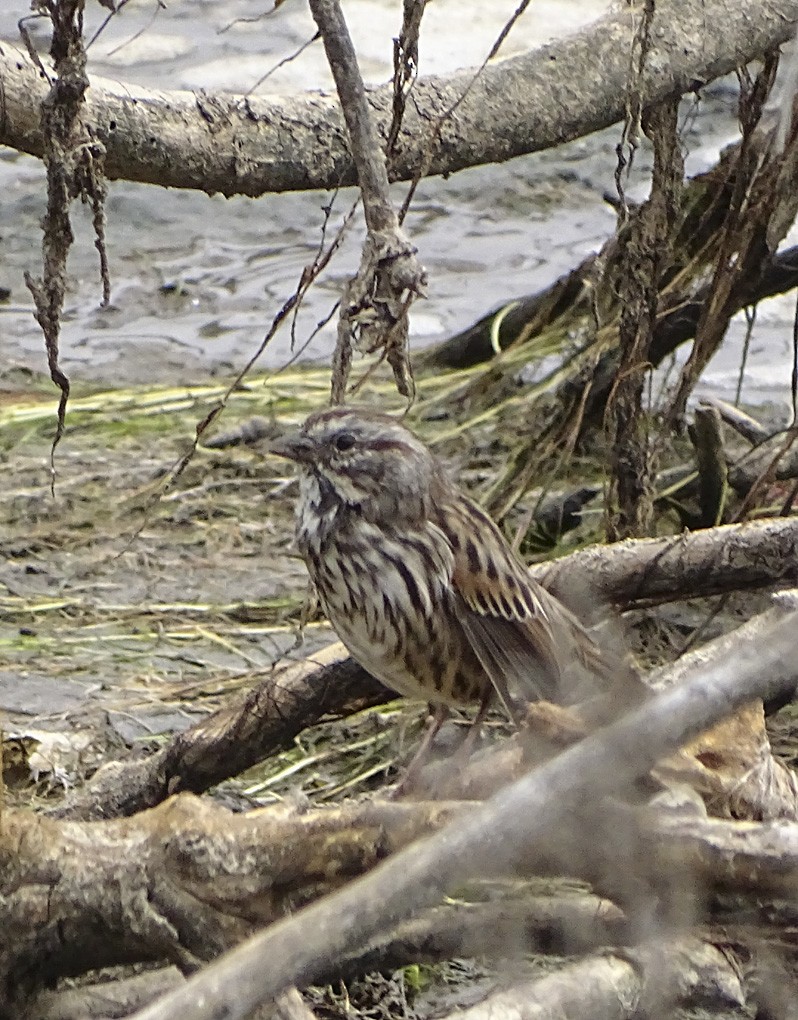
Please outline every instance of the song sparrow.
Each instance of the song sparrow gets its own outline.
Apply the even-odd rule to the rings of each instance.
[[[562,677],[575,664],[601,672],[601,653],[575,616],[529,576],[527,569],[491,519],[448,479],[439,460],[411,431],[394,418],[368,410],[339,407],[311,414],[299,432],[272,445],[272,452],[298,463],[300,488],[296,517],[298,544],[329,620],[355,660],[392,690],[444,706],[480,701],[485,708],[494,689],[516,719],[516,695],[525,700],[563,700]]]

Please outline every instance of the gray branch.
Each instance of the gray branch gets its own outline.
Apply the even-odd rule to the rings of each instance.
[[[343,119],[335,97],[316,92],[294,97],[248,97],[148,90],[93,76],[86,96],[85,121],[107,149],[106,176],[232,195],[329,188],[355,182]],[[433,176],[538,151],[613,124],[624,117],[629,56],[636,27],[630,10],[624,3],[581,33],[485,68],[448,122],[428,171]],[[640,83],[642,105],[687,92],[733,70],[792,38],[798,16],[798,0],[760,0],[744,4],[736,0],[659,0],[653,20],[652,44]],[[5,44],[0,51],[0,143],[41,157],[43,150],[38,108],[49,86],[26,54]],[[461,97],[475,75],[471,70],[445,77],[426,77],[416,83],[393,154],[393,179],[411,178],[427,147],[430,129]],[[368,91],[367,99],[381,137],[384,141],[392,118],[392,87],[388,85]]]

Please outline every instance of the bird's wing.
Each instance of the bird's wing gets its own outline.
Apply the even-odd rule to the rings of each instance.
[[[527,570],[511,549],[493,521],[475,505],[461,497],[445,511],[438,523],[453,549],[454,563],[452,578],[455,611],[475,652],[503,701],[511,708],[511,690],[528,700],[557,700],[561,677],[563,651],[567,653],[568,637],[563,650],[563,629],[569,630],[572,622],[581,632],[581,627],[571,614],[529,577]]]

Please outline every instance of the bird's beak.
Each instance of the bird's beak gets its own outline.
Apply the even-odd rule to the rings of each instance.
[[[271,444],[268,451],[273,455],[289,459],[298,463],[308,463],[314,458],[315,450],[315,443],[310,439],[297,432],[282,437]]]

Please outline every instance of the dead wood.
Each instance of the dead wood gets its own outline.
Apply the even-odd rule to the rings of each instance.
[[[494,1020],[498,1016],[530,1020],[551,1020],[558,1017],[589,1017],[593,1020],[629,1020],[641,1016],[663,1016],[698,1001],[706,1011],[727,1011],[747,1004],[741,976],[741,961],[736,961],[727,946],[717,946],[698,938],[684,938],[640,946],[617,953],[607,952],[581,960],[536,980],[524,982],[490,995],[476,1006],[448,1015],[459,1020]]]
[[[465,368],[493,359],[496,354],[493,337],[497,335],[501,349],[532,340],[550,327],[567,322],[565,318],[586,312],[597,256],[591,256],[578,267],[543,291],[520,298],[486,315],[462,332],[420,354],[419,362],[431,368]],[[683,343],[694,336],[701,310],[711,292],[709,286],[698,277],[689,292],[681,291],[681,301],[669,302],[659,310],[649,353],[652,366],[657,367]],[[786,292],[798,285],[798,247],[791,247],[765,260],[761,272],[739,292],[739,310],[769,297]],[[601,355],[597,368],[599,379],[591,395],[598,409],[605,405],[612,374],[603,367],[605,362],[617,357],[615,350]],[[497,334],[495,324],[498,311],[504,312]],[[691,195],[692,183],[687,185],[687,196]],[[702,189],[709,184],[702,181]]]
[[[380,865],[362,879],[261,933],[190,979],[183,988],[169,994],[137,1015],[138,1020],[163,1020],[185,1014],[190,1004],[195,1020],[217,1016],[222,1011],[231,1020],[246,1017],[253,1008],[290,986],[311,983],[329,962],[351,952],[426,905],[434,903],[448,889],[470,877],[508,868],[524,867],[541,842],[548,846],[570,827],[580,805],[595,804],[612,791],[626,788],[635,778],[646,774],[660,758],[677,750],[682,743],[755,697],[768,697],[796,685],[798,665],[793,656],[796,616],[792,614],[769,629],[760,643],[748,645],[681,688],[658,695],[647,704],[565,752],[444,829]]]
[[[303,662],[274,670],[250,692],[189,729],[172,737],[162,748],[145,758],[105,763],[87,783],[48,812],[52,817],[94,819],[127,816],[161,802],[169,795],[182,791],[200,792],[248,768],[269,755],[290,746],[296,734],[328,715],[345,714],[390,700],[396,697],[350,658],[342,644],[334,643]]]
[[[727,480],[728,472],[724,450],[720,412],[712,406],[700,406],[695,409],[694,421],[689,430],[690,437],[694,447],[698,472],[700,511],[700,525],[705,528],[720,524],[723,520],[727,490]]]
[[[220,193],[258,195],[271,191],[329,188],[355,182],[342,118],[334,97],[318,93],[296,97],[243,97],[149,90],[92,76],[86,99],[85,122],[106,149],[106,176]],[[410,179],[424,159],[429,142],[429,127],[458,103],[456,117],[451,117],[429,167],[429,174],[450,173],[467,166],[504,160],[579,137],[620,120],[625,116],[627,79],[636,26],[626,10],[616,10],[578,34],[526,54],[489,65],[475,80],[473,70],[442,78],[418,79],[392,154],[393,179]],[[721,76],[787,41],[793,34],[798,8],[795,0],[775,0],[741,5],[735,0],[713,0],[698,6],[686,0],[664,0],[656,5],[648,54],[637,88],[643,107]],[[4,99],[0,143],[41,157],[44,148],[37,108],[48,86],[26,54],[4,43],[0,56],[0,84]],[[382,138],[387,137],[393,114],[393,87],[371,89],[367,96]],[[706,30],[712,24],[725,26],[723,33]]]
[[[773,254],[793,221],[798,207],[798,197],[793,186],[798,165],[798,123],[792,103],[785,134],[780,131],[762,131],[761,124],[765,106],[774,84],[778,65],[778,53],[766,54],[761,71],[753,81],[746,75],[740,75],[741,89],[739,109],[742,136],[729,208],[720,232],[710,298],[702,310],[691,352],[681,371],[679,382],[668,409],[668,422],[673,423],[683,415],[689,395],[700,375],[721,344],[731,318],[738,306],[738,293],[744,282],[759,274],[764,260]]]
[[[618,329],[618,371],[607,403],[604,421],[610,444],[610,469],[605,518],[608,541],[649,535],[653,511],[654,451],[643,411],[644,385],[650,369],[650,355],[658,308],[658,295],[665,271],[671,268],[675,224],[679,220],[684,167],[678,130],[679,99],[675,98],[642,112],[637,105],[636,75],[629,87],[630,107],[624,133],[634,133],[639,119],[654,148],[651,194],[617,239],[618,256],[617,293],[620,310]],[[648,16],[641,25],[640,63],[650,42]]]
[[[245,979],[247,988],[239,1016],[286,986],[326,979],[342,958],[364,951],[375,938],[464,879],[541,871],[576,874],[636,913],[653,902],[678,914],[691,902],[691,916],[699,916],[710,890],[726,887],[794,896],[798,871],[798,825],[710,828],[712,823],[609,805],[603,795],[623,789],[686,739],[752,697],[792,689],[798,679],[798,663],[793,655],[796,614],[789,613],[692,677],[513,784],[484,806],[458,803],[370,804],[310,813],[273,809],[237,815],[186,794],[129,820],[85,823],[56,821],[16,810],[4,813],[0,845],[0,921],[9,936],[0,948],[0,989],[6,989],[0,1011],[60,975],[121,962],[166,960],[190,971],[254,931],[367,870],[372,874],[272,928],[242,948],[246,978],[235,970],[236,998]],[[209,996],[209,1010],[228,1000],[226,969],[238,965],[231,956],[217,985],[213,967],[191,987],[190,1003]],[[267,943],[273,979],[252,978],[259,944]],[[443,825],[441,833],[400,853],[396,851]],[[175,1007],[158,1005],[141,1015],[167,1017]],[[574,819],[579,815],[592,834],[588,848]]]
[[[676,786],[692,791],[703,800],[703,809],[713,815],[753,820],[798,819],[798,780],[793,770],[772,755],[765,723],[763,703],[758,699],[704,732],[657,765],[652,778],[670,788]],[[529,706],[525,729],[504,743],[473,756],[467,766],[453,773],[446,762],[429,764],[419,779],[417,795],[476,800],[484,800],[531,769],[584,738],[596,725],[596,706],[567,708],[543,702]],[[777,599],[775,606],[731,631],[682,656],[677,662],[652,671],[645,679],[648,690],[663,690],[684,684],[749,642],[756,642],[777,621],[797,610],[796,593],[790,592]],[[616,716],[625,710],[624,704],[614,704]]]
[[[798,437],[798,432],[794,429],[786,429],[771,436],[751,450],[736,458],[730,456],[729,473],[729,483],[741,497],[747,496],[763,478],[771,481],[792,479],[798,477],[798,447],[795,442]]]
[[[791,495],[776,483],[798,479],[798,431],[792,427],[767,429],[749,415],[715,398],[706,398],[695,409],[694,422],[687,427],[695,452],[695,464],[683,464],[660,471],[655,481],[657,504],[677,511],[685,528],[706,528],[725,520],[741,520],[756,506],[755,515],[774,513],[782,517],[790,516],[798,487],[793,485]],[[578,526],[580,518],[563,514],[562,530]],[[746,443],[724,435],[721,422],[729,425]],[[577,500],[578,492],[561,497],[560,504],[566,507]]]
[[[435,804],[417,805],[377,804],[308,813],[277,808],[237,815],[209,801],[184,794],[130,819],[110,822],[61,822],[17,810],[4,811],[0,842],[0,919],[6,933],[0,948],[0,1016],[13,998],[62,976],[120,963],[167,960],[187,972],[242,940],[253,931],[356,876],[421,835],[437,829],[459,809],[459,805]]]
[[[56,992],[45,992],[35,997],[28,1009],[28,1016],[39,1020],[114,1020],[128,1016],[185,979],[176,966],[142,972],[131,977],[106,980]],[[283,1020],[314,1020],[315,1015],[297,990],[293,988],[280,995],[272,1007],[256,1011],[251,1020],[271,1020],[275,1015]]]
[[[335,978],[346,980],[373,971],[395,970],[411,963],[437,963],[451,958],[486,957],[493,959],[512,958],[530,953],[550,953],[561,955],[590,951],[609,944],[618,945],[628,942],[630,935],[627,919],[617,906],[605,899],[585,893],[562,892],[553,883],[550,895],[529,895],[522,884],[514,884],[499,898],[487,903],[459,902],[425,911],[419,917],[400,925],[386,938],[377,941],[358,954],[336,965]]]
[[[345,119],[350,151],[356,170],[368,233],[364,243],[358,273],[346,283],[341,303],[332,374],[332,399],[336,404],[344,401],[354,348],[367,353],[381,350],[392,369],[399,393],[410,398],[415,394],[408,350],[409,323],[408,314],[412,302],[426,291],[426,272],[416,256],[416,251],[403,231],[391,199],[386,157],[381,145],[350,35],[338,0],[309,0],[312,14],[321,34]],[[390,131],[395,143],[401,124],[394,120]]]
[[[602,842],[600,829],[591,840],[590,854],[572,855],[586,877],[599,877],[629,900],[631,888],[645,887],[675,901],[695,921],[715,890],[755,897],[782,896],[794,902],[798,876],[798,825],[783,822],[764,825],[713,820],[689,815],[624,809],[617,805],[609,812],[605,826],[634,837],[620,867],[611,842]],[[603,900],[585,896],[522,897],[516,894],[512,901],[438,908],[398,927],[395,932],[342,961],[333,960],[317,980],[350,977],[376,967],[396,967],[412,962],[445,958],[446,954],[508,956],[524,951],[565,952],[587,951],[601,944],[621,944],[629,939],[629,927],[619,910]],[[373,805],[347,812],[314,812],[315,819],[306,821],[296,811],[276,819],[277,812],[255,812],[243,819],[211,806],[219,823],[211,840],[221,842],[221,824],[232,823],[227,843],[235,847],[244,826],[252,832],[249,843],[266,857],[273,848],[257,839],[284,841],[289,832],[299,844],[309,832],[332,873],[369,867],[370,860],[346,833],[367,819],[377,832],[396,831],[394,847],[461,814],[466,818],[473,806],[452,804],[433,806],[420,803],[409,805]],[[154,817],[160,817],[166,837],[171,823],[193,819],[203,830],[173,839],[186,853],[174,853],[170,869],[172,880],[182,882],[187,903],[196,902],[198,872],[203,870],[216,894],[202,903],[214,933],[214,912],[238,913],[242,906],[223,903],[232,882],[221,852],[209,866],[206,840],[209,830],[204,804],[185,797],[137,818],[134,823],[93,823],[69,827],[83,832],[82,849],[98,835],[111,852],[108,831],[133,824],[138,830],[137,848],[156,838],[140,839]],[[65,999],[37,996],[32,1014],[40,1020],[39,1003],[50,1001],[56,1017],[77,1015],[66,1008],[74,1001],[70,992]],[[183,938],[184,904],[172,896],[172,938]],[[123,887],[116,892],[129,920],[136,887]],[[118,872],[117,883],[136,877],[131,863]],[[115,982],[103,993],[102,986],[96,989],[96,998],[112,999]],[[10,913],[3,897],[3,922],[22,923]],[[162,904],[161,881],[155,888],[155,910]],[[98,918],[88,905],[84,925]],[[29,933],[31,950],[38,954],[40,944]],[[260,896],[251,882],[250,896],[257,905]],[[174,969],[163,975],[167,984],[174,984]],[[165,952],[162,936],[152,950]],[[87,954],[82,964],[89,968],[94,961]],[[120,855],[127,848],[120,842],[115,846]],[[35,825],[30,815],[25,815],[25,825]],[[60,912],[63,900],[56,898],[54,905]],[[138,990],[147,998],[147,983]]]
[[[200,792],[240,772],[290,744],[296,734],[328,714],[345,714],[350,710],[380,704],[395,697],[351,659],[339,643],[324,650],[306,662],[275,671],[244,698],[176,736],[149,757],[106,763],[82,788],[75,790],[47,814],[56,818],[95,819],[125,816],[158,804],[170,794],[182,791]],[[613,604],[625,607],[739,590],[794,585],[798,580],[798,520],[789,519],[728,526],[669,538],[638,540],[588,548],[558,561],[532,566],[532,574],[580,612],[586,610],[586,590],[592,592],[591,606]]]
[[[69,960],[78,971],[100,965],[116,955],[129,962],[134,954],[129,932],[135,931],[135,946],[143,958],[178,957],[189,971],[192,957],[185,944],[194,941],[202,959],[237,941],[279,908],[264,906],[271,896],[271,881],[298,880],[318,894],[368,869],[376,859],[457,818],[467,818],[472,805],[384,804],[338,811],[320,811],[304,817],[299,813],[257,812],[241,817],[186,795],[126,823],[46,823],[66,836],[38,873],[47,889],[37,888],[37,874],[25,876],[32,885],[3,900],[2,919],[7,931],[25,931],[24,945],[18,947],[18,967],[25,961],[28,981],[50,977]],[[798,826],[791,824],[754,825],[625,809],[615,805],[595,832],[588,855],[579,830],[570,848],[560,834],[526,858],[531,870],[556,873],[560,870],[604,884],[632,907],[639,905],[642,890],[694,918],[702,916],[714,891],[794,899],[798,869]],[[314,980],[324,982],[379,967],[395,967],[457,955],[512,956],[520,952],[576,952],[629,940],[629,927],[620,911],[606,901],[584,896],[525,897],[516,893],[512,901],[439,908],[399,927],[390,936],[341,961],[332,958]],[[18,836],[26,865],[41,847],[32,815],[12,812],[10,831]],[[76,858],[88,858],[82,865],[99,880],[113,877],[112,889],[87,901],[75,887]],[[49,891],[54,913],[36,932],[30,931],[32,894],[22,903],[22,892],[35,893],[42,902]],[[99,922],[109,942],[102,954],[88,934]],[[64,959],[65,947],[53,941],[58,931],[75,939],[72,956]],[[290,851],[309,840],[310,847],[294,865]],[[72,913],[66,917],[64,887],[73,889]],[[626,847],[621,869],[616,852],[619,831]],[[160,924],[142,924],[145,905],[152,921],[164,910]],[[300,874],[313,857],[318,874]],[[48,960],[38,955],[56,944],[58,951]],[[96,868],[101,846],[108,867]],[[116,856],[116,870],[110,871],[110,857]],[[605,842],[605,829],[616,833]],[[68,865],[56,874],[55,864]],[[97,845],[98,854],[85,849]]]
[[[315,1020],[315,1014],[300,993],[295,987],[290,987],[275,1000],[275,1011],[280,1020]]]
[[[698,373],[722,340],[731,317],[741,308],[795,279],[794,256],[781,265],[774,251],[794,214],[793,166],[798,150],[797,134],[789,134],[787,148],[778,148],[776,131],[760,122],[763,95],[772,84],[775,57],[769,60],[759,79],[751,87],[742,142],[725,150],[714,169],[693,179],[678,201],[674,183],[653,193],[596,255],[545,293],[515,309],[507,306],[426,359],[432,366],[458,361],[461,345],[472,355],[481,336],[493,357],[497,323],[500,346],[514,349],[496,358],[488,371],[462,384],[457,399],[480,407],[508,398],[528,340],[543,333],[562,346],[566,336],[579,338],[568,350],[563,382],[536,401],[521,427],[522,442],[484,499],[491,514],[501,519],[529,487],[537,482],[559,455],[571,451],[582,436],[604,422],[612,393],[623,394],[629,385],[639,390],[639,378],[689,336],[697,339],[669,410],[672,421],[679,418]],[[632,450],[624,450],[616,458],[620,466],[629,464],[629,506],[642,506],[640,480],[646,473]],[[635,338],[640,321],[649,322],[644,352],[639,337],[631,343],[636,353],[625,369],[619,337],[625,321]],[[657,200],[671,212],[659,225],[660,236],[667,223],[667,235],[658,246],[646,239]],[[656,276],[655,293],[648,290],[642,306],[642,267],[631,274],[625,262],[640,263]],[[634,446],[639,429],[636,424],[628,430]],[[627,293],[636,278],[638,297]]]
[[[550,563],[534,565],[531,569],[533,576],[567,603],[584,610],[589,600],[583,595],[586,586],[592,594],[591,605],[594,598],[626,608],[735,591],[794,585],[798,579],[798,519],[786,518],[723,526],[670,537],[626,541],[610,545],[592,546]]]
[[[79,1017],[83,1020],[106,1020],[113,1017],[125,1017],[184,980],[180,971],[174,966],[158,969],[115,980],[110,980],[55,992],[43,992],[32,1001],[28,1012],[38,1020],[74,1020]]]
[[[768,428],[751,415],[717,397],[703,397],[698,406],[711,407],[716,410],[722,421],[728,425],[750,445],[757,446],[772,437],[774,431]]]

